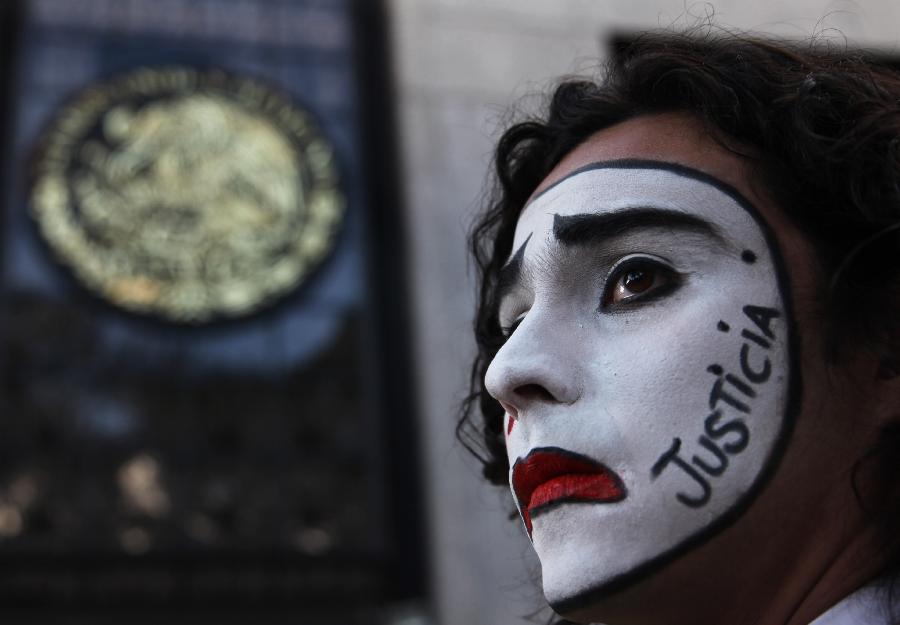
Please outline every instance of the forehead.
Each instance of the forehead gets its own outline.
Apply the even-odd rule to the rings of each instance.
[[[734,188],[707,174],[678,164],[645,160],[627,159],[587,164],[543,189],[524,210],[517,225],[513,249],[518,249],[531,234],[551,232],[558,217],[593,214],[599,215],[623,212],[633,209],[651,209],[692,215],[712,224],[725,233],[742,236],[760,220],[757,210]]]
[[[565,156],[535,190],[534,196],[576,171],[591,163],[627,159],[641,159],[675,163],[703,172],[733,187],[755,204],[765,203],[768,199],[760,185],[756,184],[748,158],[724,147],[697,118],[685,113],[669,113],[656,115],[640,116],[602,130],[590,136]]]
[[[758,209],[765,220],[777,232],[794,232],[795,229],[754,174],[751,159],[727,148],[714,138],[708,128],[694,116],[686,113],[669,113],[636,117],[593,134],[565,156],[535,190],[532,199],[574,172],[593,163],[626,159],[639,159],[677,164],[704,173],[734,189]],[[528,203],[521,217],[525,217],[533,203]]]

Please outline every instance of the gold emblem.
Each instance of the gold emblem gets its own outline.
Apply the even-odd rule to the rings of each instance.
[[[84,90],[58,113],[43,139],[33,173],[30,207],[44,239],[81,282],[104,299],[131,311],[158,315],[172,321],[194,323],[247,314],[295,289],[331,249],[345,210],[333,149],[308,114],[282,94],[255,81],[218,71],[169,68],[138,70]]]

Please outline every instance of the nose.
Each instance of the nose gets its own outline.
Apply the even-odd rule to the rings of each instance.
[[[509,415],[515,419],[541,405],[572,404],[580,398],[582,391],[582,381],[578,364],[578,337],[567,331],[564,325],[550,323],[549,319],[542,319],[540,314],[533,310],[523,321],[499,351],[488,367],[485,378],[485,386],[491,396],[498,400]]]

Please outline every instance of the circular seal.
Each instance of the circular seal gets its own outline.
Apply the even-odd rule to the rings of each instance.
[[[333,149],[309,114],[281,93],[255,81],[216,70],[202,71],[190,68],[143,68],[86,88],[58,112],[41,141],[34,167],[30,201],[32,214],[50,248],[88,289],[119,307],[185,324],[246,315],[297,288],[333,247],[346,206]]]

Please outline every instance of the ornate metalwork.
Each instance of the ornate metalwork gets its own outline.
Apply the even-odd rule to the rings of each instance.
[[[310,115],[282,94],[258,82],[219,71],[200,71],[189,68],[144,68],[85,89],[59,111],[44,136],[33,174],[31,209],[43,237],[64,265],[90,290],[118,307],[183,323],[202,323],[215,318],[242,316],[278,299],[300,284],[331,250],[345,209],[334,152]]]

